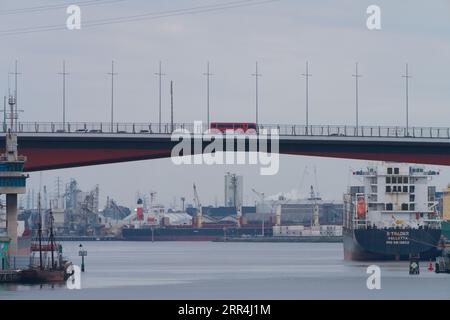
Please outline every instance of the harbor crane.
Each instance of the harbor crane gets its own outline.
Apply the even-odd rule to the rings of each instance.
[[[197,210],[196,216],[195,219],[195,224],[194,224],[197,228],[201,228],[202,226],[202,206],[199,197],[196,185],[195,186],[195,182],[193,185],[194,197],[194,203]]]
[[[319,219],[319,206],[317,202],[317,201],[319,198],[315,192],[314,189],[314,188],[311,184],[310,198],[313,202],[313,211],[311,223],[311,227],[318,227],[320,226]]]
[[[180,199],[182,203],[182,212],[185,212],[185,204],[186,198],[185,197],[181,197]]]

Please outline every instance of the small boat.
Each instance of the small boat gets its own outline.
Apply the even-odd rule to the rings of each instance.
[[[68,272],[72,265],[70,261],[65,260],[62,255],[62,246],[55,242],[54,229],[53,227],[54,223],[54,219],[51,207],[49,213],[49,233],[48,244],[42,244],[42,220],[40,208],[40,199],[39,197],[38,210],[39,214],[38,243],[32,244],[32,257],[29,269],[23,270],[21,272],[21,282],[26,283],[53,283],[66,281],[72,274]],[[34,256],[35,252],[39,252],[39,263],[34,263],[35,261]]]
[[[48,269],[30,268],[26,270],[22,270],[20,280],[24,283],[54,283],[63,282],[67,281],[72,274],[68,273],[68,268],[70,264],[69,264],[57,269]]]

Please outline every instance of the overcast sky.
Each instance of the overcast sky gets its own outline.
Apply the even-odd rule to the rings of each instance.
[[[358,62],[363,76],[360,81],[360,124],[365,125],[405,125],[404,71],[406,61],[410,66],[410,125],[415,126],[449,126],[450,80],[450,1],[389,1],[339,0],[315,1],[283,0],[246,7],[84,28],[83,22],[231,2],[233,0],[99,1],[93,6],[82,5],[82,30],[76,31],[67,30],[5,35],[2,31],[30,27],[65,25],[66,17],[65,8],[14,14],[7,10],[78,2],[57,0],[0,0],[0,91],[7,93],[9,72],[13,71],[14,60],[19,59],[19,108],[24,109],[20,121],[62,121],[61,102],[62,88],[60,72],[63,58],[67,61],[68,75],[67,121],[109,121],[110,89],[110,63],[114,58],[118,74],[116,92],[116,119],[125,122],[158,122],[157,64],[162,59],[165,76],[163,80],[163,121],[169,121],[169,81],[175,81],[175,122],[188,122],[206,119],[206,83],[203,74],[209,59],[212,68],[211,115],[212,121],[254,121],[254,69],[256,60],[260,65],[260,123],[304,123],[305,80],[300,76],[308,59],[310,63],[310,124],[354,124],[354,63]],[[202,203],[223,203],[223,174],[232,171],[245,175],[245,200],[251,204],[255,198],[250,188],[271,194],[298,188],[304,195],[314,180],[314,166],[317,171],[318,188],[324,198],[340,200],[349,182],[349,168],[359,168],[367,163],[359,161],[282,156],[279,175],[261,177],[257,166],[174,166],[170,159],[138,162],[43,172],[42,181],[52,192],[57,175],[67,181],[73,176],[85,190],[99,183],[103,202],[107,195],[129,206],[133,205],[137,191],[157,191],[159,200],[167,204],[183,196],[192,200],[192,182],[197,183]],[[381,7],[382,30],[370,32],[366,26],[366,8],[374,3]],[[442,174],[436,181],[441,188],[450,182],[450,170],[442,167]],[[28,186],[39,188],[39,174],[33,174]],[[309,173],[301,180],[306,165]]]

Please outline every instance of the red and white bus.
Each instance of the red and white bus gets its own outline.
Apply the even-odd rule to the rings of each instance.
[[[218,131],[224,132],[228,130],[234,130],[232,131],[242,130],[244,133],[257,132],[257,124],[255,123],[251,123],[245,122],[241,123],[233,122],[212,122],[210,125],[210,129],[220,130]]]

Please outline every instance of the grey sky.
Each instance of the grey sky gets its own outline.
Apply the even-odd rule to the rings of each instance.
[[[186,122],[205,119],[205,77],[206,60],[211,60],[212,73],[212,121],[254,121],[254,64],[258,59],[262,75],[260,91],[260,123],[304,123],[304,79],[300,77],[306,60],[310,61],[311,82],[310,91],[310,124],[354,124],[354,63],[358,60],[363,77],[360,83],[360,123],[370,125],[405,125],[404,82],[401,76],[408,61],[412,75],[410,99],[410,124],[414,126],[448,126],[450,94],[448,76],[450,72],[450,1],[435,1],[431,4],[420,1],[311,1],[283,0],[267,4],[199,14],[88,28],[77,31],[56,31],[8,36],[0,36],[0,88],[6,93],[8,85],[7,73],[12,70],[15,58],[19,59],[21,75],[19,79],[19,106],[26,111],[20,116],[22,121],[61,121],[61,64],[66,58],[69,74],[67,121],[109,121],[110,81],[107,75],[112,58],[116,61],[118,76],[116,90],[116,116],[125,122],[157,121],[157,80],[154,75],[159,59],[164,63],[164,120],[169,121],[168,92],[169,80],[175,81],[175,121]],[[358,161],[281,156],[280,174],[272,177],[259,176],[258,167],[227,166],[213,167],[175,167],[169,159],[44,172],[42,181],[52,190],[56,176],[76,178],[84,189],[100,183],[102,199],[108,195],[129,205],[133,204],[136,192],[158,191],[158,199],[167,203],[183,195],[192,199],[192,181],[197,183],[203,203],[213,203],[215,196],[223,203],[223,175],[227,170],[245,174],[246,201],[253,202],[252,187],[270,194],[298,187],[305,164],[309,167],[309,179],[303,186],[313,183],[313,167],[317,166],[319,189],[325,198],[339,199],[348,182],[348,167],[357,168],[365,163]],[[83,21],[176,9],[229,1],[193,0],[151,1],[130,0],[82,8]],[[0,15],[0,31],[19,28],[63,24],[66,18],[65,10],[13,15]],[[0,10],[4,10],[73,2],[69,1],[1,0]],[[369,31],[366,27],[366,8],[371,4],[380,5],[382,12],[382,31]],[[443,173],[437,181],[441,187],[450,182],[450,170],[443,168]],[[28,185],[39,186],[39,175],[34,173]]]

